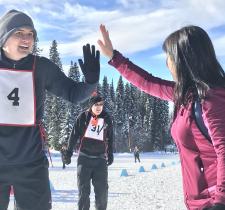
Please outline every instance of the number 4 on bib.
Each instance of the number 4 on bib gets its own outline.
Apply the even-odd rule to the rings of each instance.
[[[12,105],[15,106],[19,106],[19,88],[14,88],[7,97],[8,99],[13,101]]]

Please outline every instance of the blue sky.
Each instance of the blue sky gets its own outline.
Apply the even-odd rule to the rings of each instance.
[[[110,33],[114,48],[120,51],[135,63],[156,76],[171,80],[172,78],[165,64],[165,56],[161,48],[163,41],[169,34],[183,26],[191,24],[197,25],[204,28],[209,34],[213,41],[217,56],[224,68],[225,68],[225,0],[113,0],[82,0],[78,1],[72,0],[44,0],[32,1],[26,0],[22,1],[14,0],[0,0],[0,14],[3,15],[8,9],[18,9],[27,13],[33,18],[35,26],[38,32],[39,42],[39,47],[43,49],[43,55],[48,57],[50,44],[55,39],[58,43],[58,48],[64,69],[68,69],[71,60],[75,61],[82,56],[82,45],[86,43],[97,44],[97,40],[101,37],[99,31],[99,26],[101,23],[105,24]],[[109,66],[106,59],[102,56],[101,59],[101,78],[106,74],[111,81],[113,77],[115,82],[119,76],[116,70]]]

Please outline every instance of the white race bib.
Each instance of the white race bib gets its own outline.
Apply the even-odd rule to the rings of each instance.
[[[104,125],[104,119],[102,118],[98,118],[98,122],[96,126],[93,126],[91,123],[92,119],[93,121],[93,116],[90,121],[86,131],[84,137],[89,138],[91,138],[97,140],[103,141]]]
[[[0,125],[30,126],[35,124],[35,107],[34,88],[33,73],[32,71],[22,70],[0,69]]]

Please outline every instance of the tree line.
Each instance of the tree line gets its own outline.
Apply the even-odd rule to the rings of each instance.
[[[169,132],[170,117],[169,110],[169,105],[167,101],[160,100],[141,91],[129,83],[125,83],[121,75],[114,88],[114,81],[108,81],[108,77],[104,76],[103,81],[98,83],[97,92],[105,99],[104,108],[107,112],[109,112],[112,118],[114,126],[114,135],[115,139],[114,144],[114,152],[130,152],[136,145],[143,151],[163,150],[166,145],[171,143],[171,138]],[[57,150],[60,150],[61,146],[68,141],[69,136],[77,116],[83,111],[88,108],[88,100],[79,104],[75,105],[47,92],[45,102],[45,108],[43,121],[46,131],[49,146]],[[76,62],[71,61],[68,77],[78,82],[84,80],[84,78]],[[57,47],[57,43],[55,39],[50,46],[49,59],[56,64],[63,70],[61,61]],[[40,54],[41,50],[36,45],[34,49],[34,54]]]

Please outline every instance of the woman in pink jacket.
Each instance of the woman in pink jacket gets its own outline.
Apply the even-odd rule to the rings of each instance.
[[[184,197],[186,206],[190,210],[225,210],[225,108],[225,73],[216,58],[215,52],[211,41],[208,35],[202,28],[195,26],[188,26],[174,32],[167,37],[163,44],[163,48],[167,56],[167,65],[172,75],[174,82],[164,80],[154,77],[150,74],[134,64],[117,51],[113,49],[109,34],[104,25],[100,25],[100,30],[104,39],[98,41],[102,53],[110,59],[109,64],[115,67],[127,80],[140,89],[151,95],[155,96],[164,100],[173,101],[175,105],[174,116],[171,132],[179,151],[182,168]],[[192,108],[194,103],[197,99],[201,99],[202,113],[203,120],[208,130],[212,143],[207,140],[198,128],[194,119]]]

